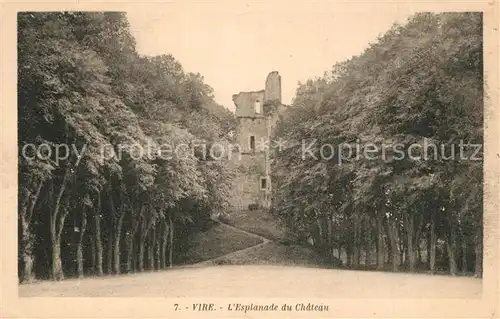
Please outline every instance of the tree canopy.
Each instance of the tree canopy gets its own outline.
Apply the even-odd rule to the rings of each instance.
[[[433,271],[440,267],[456,275],[458,264],[465,273],[475,268],[477,276],[481,274],[482,243],[482,186],[483,102],[482,17],[480,13],[421,13],[413,16],[403,25],[395,25],[360,55],[335,65],[321,77],[299,84],[293,104],[281,118],[274,137],[288,140],[287,148],[274,154],[273,176],[275,187],[273,210],[297,237],[315,238],[315,245],[329,253],[345,251],[349,266],[358,267],[361,259],[367,267],[374,261],[381,270],[387,262],[395,270],[407,267],[414,271],[421,266]]]
[[[224,139],[236,123],[233,114],[215,102],[212,89],[199,74],[186,72],[172,55],[144,56],[138,54],[125,14],[116,12],[28,12],[18,14],[18,91],[19,163],[20,277],[28,282],[36,276],[62,279],[65,273],[82,276],[87,272],[102,275],[105,261],[108,273],[163,268],[174,263],[177,243],[207,223],[209,215],[227,208],[231,172],[223,161],[213,162],[191,148],[180,148],[168,156],[162,156],[161,149],[165,144],[174,148],[182,143],[190,147],[195,142],[207,144]],[[149,265],[143,264],[147,249]],[[126,265],[123,261],[122,253],[126,253]],[[173,232],[180,226],[184,231]]]

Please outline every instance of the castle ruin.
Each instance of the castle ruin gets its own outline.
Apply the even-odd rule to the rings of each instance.
[[[235,141],[239,148],[240,156],[234,156],[231,160],[236,173],[232,190],[231,205],[236,209],[248,209],[251,204],[263,208],[268,208],[270,204],[271,183],[270,178],[269,147],[272,130],[277,120],[278,113],[283,106],[281,96],[281,77],[277,71],[272,71],[267,77],[264,90],[247,92],[243,92],[233,95],[233,100],[235,104],[235,115],[237,119],[237,127]]]

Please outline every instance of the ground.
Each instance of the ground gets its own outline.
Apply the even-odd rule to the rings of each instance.
[[[400,297],[413,298],[417,297],[434,298],[481,298],[482,281],[475,278],[399,273],[325,269],[318,268],[318,256],[310,248],[294,245],[283,245],[282,240],[284,235],[272,217],[261,211],[252,211],[233,214],[203,233],[197,234],[192,240],[192,244],[183,257],[185,264],[167,270],[126,275],[88,278],[82,279],[71,279],[56,283],[45,281],[19,286],[19,296],[24,297],[32,296],[55,297],[63,296],[74,297],[91,297],[95,296],[116,297],[203,297],[208,295],[212,297],[295,297],[338,298],[370,297],[385,298]]]
[[[274,241],[280,241],[284,239],[285,235],[283,229],[272,215],[262,210],[256,210],[254,211],[235,211],[221,217],[221,220],[225,223],[231,225],[248,232],[253,233]]]
[[[194,235],[190,239],[188,248],[182,255],[177,257],[182,260],[182,264],[191,264],[213,259],[230,253],[235,251],[239,251],[262,243],[263,241],[259,236],[255,236],[221,223],[215,223],[215,225],[208,230]]]
[[[353,298],[481,298],[482,280],[469,277],[433,276],[429,275],[322,269],[284,266],[250,266],[223,266],[180,268],[164,271],[127,275],[105,278],[74,279],[57,283],[43,282],[19,286],[20,297],[38,296],[49,297],[171,297],[231,297],[235,298],[246,297],[257,297],[261,298],[272,297]]]

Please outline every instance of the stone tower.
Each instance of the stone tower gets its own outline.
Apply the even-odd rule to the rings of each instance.
[[[270,171],[269,154],[268,148],[272,129],[276,121],[278,109],[282,106],[281,101],[281,77],[277,71],[272,71],[267,77],[264,90],[243,92],[232,96],[236,107],[235,114],[238,123],[235,139],[239,154],[232,156],[231,162],[236,169],[236,176],[233,187],[231,205],[237,209],[247,209],[249,205],[255,204],[263,208],[268,208],[270,204],[271,181],[269,175]]]

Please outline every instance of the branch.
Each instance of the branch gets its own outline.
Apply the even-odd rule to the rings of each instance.
[[[53,214],[51,214],[51,215],[53,219],[52,220],[54,223],[57,219],[60,207],[60,202],[63,194],[66,187],[67,180],[69,179],[70,169],[69,165],[66,167],[62,182],[58,194],[56,198],[56,202]]]
[[[43,185],[43,178],[40,182],[35,194],[28,213],[27,216],[26,220],[29,224],[31,221],[32,215],[37,201]]]
[[[57,238],[60,238],[61,236],[64,225],[64,222],[66,217],[69,213],[70,212],[66,209],[64,209],[62,214],[59,219],[59,229],[57,231]]]

